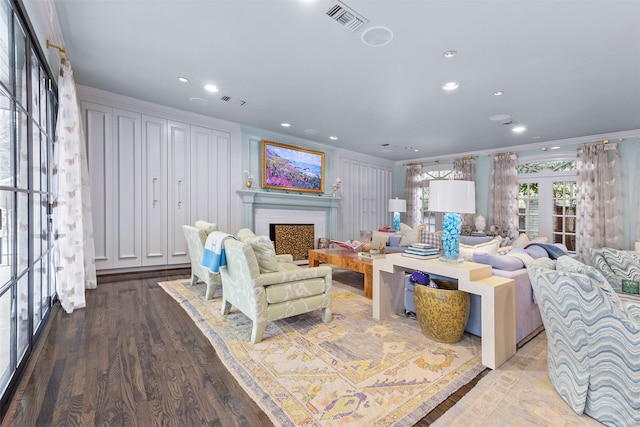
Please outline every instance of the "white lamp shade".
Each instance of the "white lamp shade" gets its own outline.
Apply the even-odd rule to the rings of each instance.
[[[406,212],[406,201],[407,200],[395,198],[397,199],[389,199],[388,206],[388,211],[391,212],[402,212],[402,213]]]
[[[468,213],[475,213],[475,182],[471,181],[453,180],[431,180],[429,184],[429,198],[428,207],[430,211],[435,212]]]

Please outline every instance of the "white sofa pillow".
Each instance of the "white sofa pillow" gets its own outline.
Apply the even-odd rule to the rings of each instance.
[[[468,245],[460,244],[460,257],[466,261],[472,261],[474,252],[496,254],[498,247],[498,240],[492,240],[492,241],[472,246]]]
[[[422,229],[425,225],[418,225],[417,227],[413,228],[401,222],[400,227],[400,234],[401,236],[399,246],[408,246],[412,244],[420,242],[420,234]]]

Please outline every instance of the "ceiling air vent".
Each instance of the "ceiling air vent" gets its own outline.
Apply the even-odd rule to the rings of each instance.
[[[247,102],[243,100],[224,95],[219,97],[219,100],[236,105],[240,106],[244,106]]]
[[[356,31],[363,25],[369,22],[369,21],[339,1],[334,1],[326,11],[326,15],[328,16],[342,25],[352,32]]]

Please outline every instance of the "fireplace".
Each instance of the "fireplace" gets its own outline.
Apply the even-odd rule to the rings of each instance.
[[[269,234],[270,238],[274,243],[276,254],[291,254],[294,261],[304,260],[308,259],[308,253],[310,249],[314,249],[314,224],[269,224]]]

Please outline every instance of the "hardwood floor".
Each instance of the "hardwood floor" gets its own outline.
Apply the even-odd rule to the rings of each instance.
[[[59,307],[54,313],[11,402],[1,426],[146,426],[157,425],[180,426],[268,426],[272,424],[268,417],[244,391],[224,366],[209,343],[181,307],[157,285],[158,281],[180,278],[188,275],[173,276],[156,273],[156,277],[135,278],[119,277],[112,281],[103,279],[96,290],[87,291],[87,309],[77,310],[69,316]],[[486,370],[471,383],[458,391],[419,422],[419,426],[429,425],[453,405],[485,374]]]

